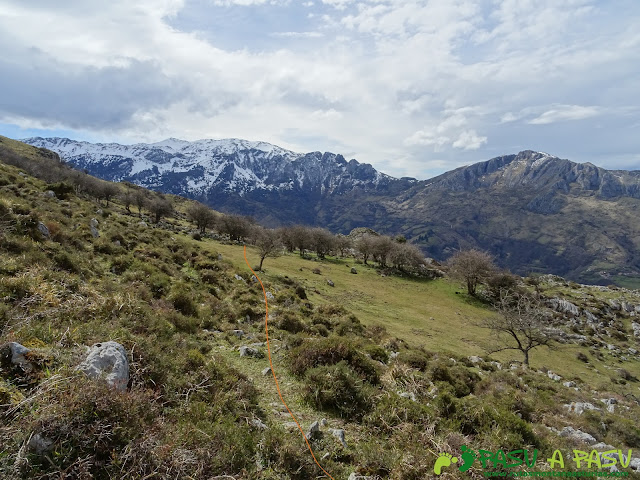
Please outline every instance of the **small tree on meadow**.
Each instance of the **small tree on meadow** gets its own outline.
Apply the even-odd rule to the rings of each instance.
[[[367,265],[368,260],[372,255],[374,251],[376,236],[368,234],[364,234],[355,242],[355,247],[358,252],[362,255],[363,259],[365,265]]]
[[[523,363],[529,367],[530,353],[533,349],[543,346],[551,348],[557,339],[557,335],[551,327],[552,316],[544,307],[538,299],[526,293],[504,290],[494,305],[498,315],[485,319],[481,325],[491,330],[493,335],[493,345],[487,348],[488,353],[494,353],[507,350],[516,350],[521,352],[523,356]]]
[[[254,230],[254,238],[255,246],[257,247],[260,258],[260,263],[258,267],[258,271],[262,271],[263,262],[268,257],[275,258],[281,255],[283,246],[277,231],[270,229],[266,229],[259,227]]]
[[[465,283],[469,295],[475,296],[478,286],[493,274],[497,270],[490,255],[481,251],[472,249],[456,252],[448,261],[450,276]]]
[[[149,202],[148,207],[149,210],[154,217],[154,222],[159,223],[162,218],[170,215],[173,211],[173,206],[170,201],[164,198],[159,197]]]
[[[186,210],[187,216],[196,226],[199,230],[201,234],[205,234],[207,228],[210,228],[214,226],[216,221],[216,216],[213,210],[201,203],[197,202],[193,202]]]

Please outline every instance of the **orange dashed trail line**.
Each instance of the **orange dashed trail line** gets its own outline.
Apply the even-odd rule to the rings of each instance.
[[[309,451],[314,461],[318,466],[331,480],[335,480],[320,464],[316,458],[309,442],[299,422],[288,406],[283,397],[280,389],[278,380],[273,365],[270,346],[268,330],[268,303],[265,288],[260,278],[251,267],[247,259],[246,252],[246,246],[245,244],[243,253],[246,264],[253,274],[258,280],[262,288],[264,297],[266,311],[265,318],[265,328],[268,357],[271,370],[279,397],[285,407],[296,424],[306,443]]]

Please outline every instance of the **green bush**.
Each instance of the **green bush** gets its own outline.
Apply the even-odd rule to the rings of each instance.
[[[433,355],[421,351],[415,350],[408,350],[399,353],[396,360],[411,367],[424,372],[427,369],[430,359]]]
[[[305,324],[291,311],[283,311],[278,315],[276,324],[277,328],[287,331],[291,333],[298,333],[304,331],[306,328]]]
[[[307,370],[321,366],[335,365],[344,361],[363,379],[373,384],[379,383],[379,375],[373,363],[362,354],[356,350],[352,343],[335,337],[328,337],[328,338],[308,340],[304,341],[301,345],[293,349],[290,355],[290,365],[293,373],[300,376],[304,375]]]
[[[342,361],[334,365],[326,365],[313,368],[308,370],[305,375],[305,385],[304,398],[317,409],[334,412],[339,415],[346,418],[360,418],[372,408],[373,388],[364,384],[359,375],[351,369],[346,361]]]
[[[178,287],[173,291],[172,291],[168,298],[175,309],[184,315],[194,317],[198,317],[198,312],[197,305],[193,298],[194,293],[183,287]]]

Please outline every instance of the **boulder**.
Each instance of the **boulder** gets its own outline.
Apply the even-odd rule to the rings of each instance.
[[[97,238],[100,236],[99,232],[97,228],[93,226],[90,227],[91,235],[94,237],[92,238]]]
[[[243,277],[239,276],[241,275],[235,274],[234,277],[237,280],[242,281],[244,280]]]
[[[316,437],[320,432],[320,428],[319,423],[318,421],[314,421],[309,427],[309,428],[306,434],[307,439],[312,439]]]
[[[251,425],[261,430],[265,430],[268,428],[266,424],[259,419],[257,418],[255,418],[250,421],[250,423]]]
[[[370,476],[366,476],[360,475],[355,472],[352,472],[348,478],[348,480],[375,480],[376,477]]]
[[[238,329],[234,329],[236,330],[233,330],[233,334],[238,338],[242,338],[245,334],[243,330]]]
[[[335,437],[339,440],[344,448],[347,448],[348,446],[345,439],[345,431],[342,429],[330,429],[329,432]]]
[[[219,253],[217,256],[217,260],[219,261],[223,260],[223,255]]]
[[[1,364],[8,367],[9,369],[16,368],[27,374],[32,372],[35,368],[34,364],[29,360],[27,356],[30,351],[31,350],[16,342],[10,342],[1,346],[0,348]]]
[[[247,346],[241,346],[239,350],[241,358],[242,357],[258,357],[258,358],[262,357],[262,354],[257,349]]]
[[[262,375],[265,376],[269,375],[273,372],[272,371],[271,367],[266,367],[266,368],[262,370]]]
[[[42,455],[47,453],[52,450],[54,442],[50,438],[45,437],[38,433],[32,435],[28,442],[29,449],[38,455]]]
[[[571,402],[571,404],[565,404],[564,407],[567,408],[570,413],[574,413],[580,416],[584,411],[589,410],[601,411],[601,409],[588,402]]]
[[[121,391],[126,390],[129,380],[129,365],[126,351],[122,345],[113,341],[98,343],[92,346],[87,357],[77,368],[92,378],[104,378],[109,385]]]
[[[551,371],[547,371],[547,376],[551,379],[555,381],[559,381],[563,378]]]
[[[568,388],[574,388],[576,385],[577,384],[573,381],[566,381],[568,382],[563,382],[563,385]]]
[[[554,310],[561,313],[566,313],[575,316],[579,316],[579,311],[578,307],[574,304],[566,300],[562,299],[556,297],[551,299],[547,302],[550,307]]]
[[[56,196],[55,192],[51,190],[46,190],[48,191],[44,192],[44,196],[47,198],[56,198]]]
[[[99,222],[96,218],[92,218],[90,221],[90,226],[93,227],[97,228],[99,226]]]
[[[330,287],[334,287],[335,286],[334,282],[330,279],[327,279],[327,283]]]
[[[351,267],[350,273],[351,272],[352,274],[356,274],[358,273],[355,267]]]
[[[597,443],[597,440],[591,435],[587,433],[580,430],[575,429],[571,427],[566,427],[558,434],[562,437],[566,437],[590,445]]]
[[[635,337],[640,337],[640,324],[633,321],[631,327],[632,325],[633,332]]]
[[[481,357],[477,356],[469,356],[468,358],[471,363],[475,364],[480,363],[483,361]]]
[[[269,291],[266,291],[265,295],[268,300],[274,300],[275,298],[273,294]]]
[[[601,402],[605,404],[608,412],[610,413],[614,413],[615,411],[615,406],[618,402],[617,399],[613,398],[610,398],[606,399],[601,399]]]
[[[37,225],[37,228],[40,233],[43,237],[48,238],[50,237],[50,233],[48,228],[45,224],[40,221],[39,221]]]

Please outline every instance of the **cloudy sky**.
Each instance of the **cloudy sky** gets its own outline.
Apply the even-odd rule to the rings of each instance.
[[[35,135],[127,143],[157,141],[169,137],[189,139],[233,137],[268,141],[296,151],[331,151],[369,163],[390,175],[426,178],[454,167],[529,148],[611,168],[640,169],[640,3],[636,0],[299,0],[28,0],[0,0],[0,133],[16,139]]]

